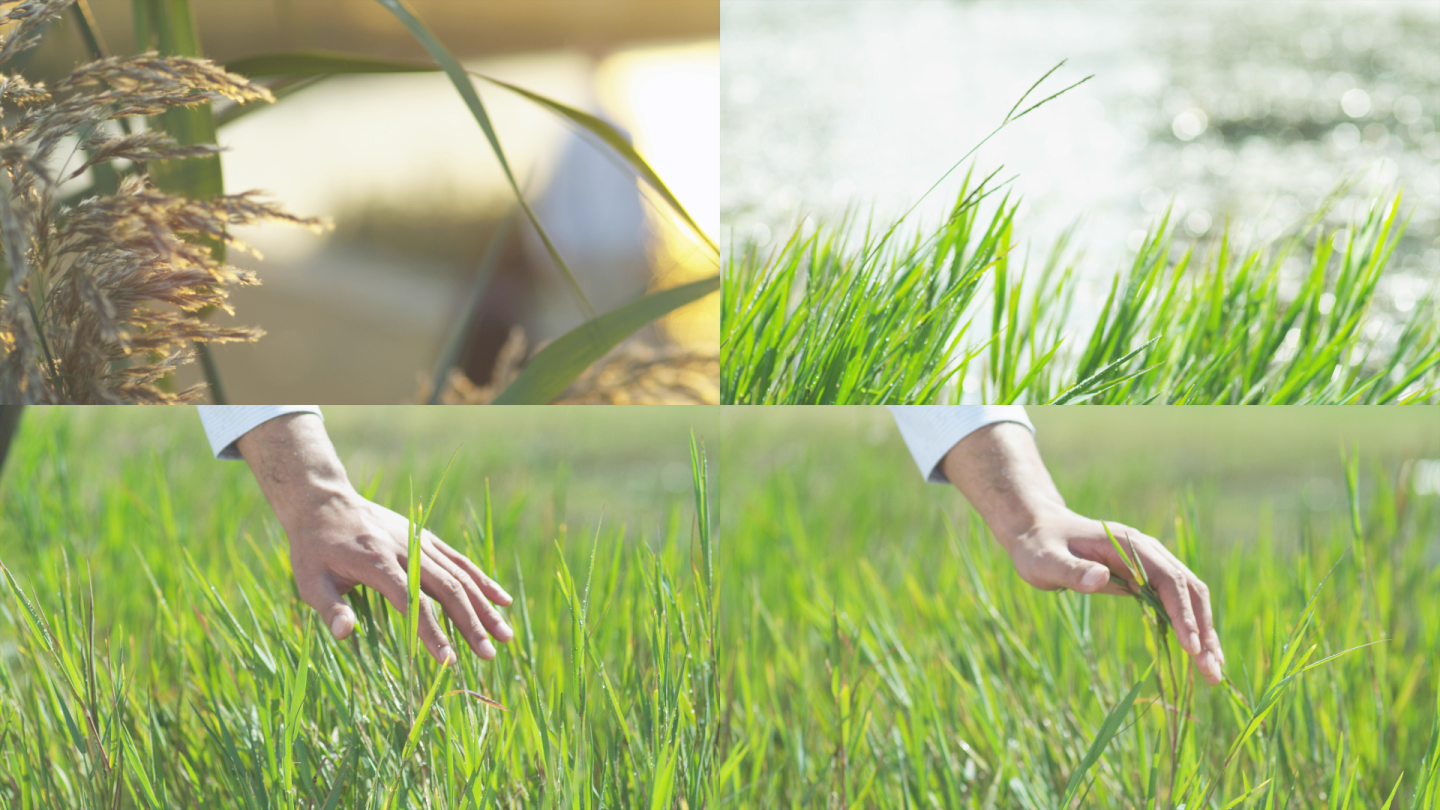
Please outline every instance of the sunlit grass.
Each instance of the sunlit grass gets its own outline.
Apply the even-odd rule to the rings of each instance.
[[[1323,225],[1329,202],[1275,243],[1243,248],[1229,229],[1203,253],[1175,245],[1175,225],[1167,214],[1151,227],[1130,266],[1113,274],[1096,316],[1073,313],[1079,282],[1067,248],[1071,233],[1062,238],[1039,267],[1018,261],[1020,237],[1014,230],[1017,201],[1007,196],[982,213],[982,201],[997,189],[967,180],[944,224],[898,241],[891,231],[850,219],[793,236],[775,251],[739,247],[726,262],[722,300],[722,398],[727,403],[855,404],[978,401],[991,402],[1253,404],[1434,402],[1440,397],[1440,323],[1433,294],[1423,298],[1402,322],[1390,323],[1374,313],[1376,295],[1404,226],[1399,195],[1377,199],[1358,219],[1339,229]]]
[[[1212,587],[1228,685],[1204,687],[1149,600],[1045,593],[1024,585],[977,519],[961,517],[958,496],[884,464],[853,429],[807,450],[751,435],[761,416],[745,413],[727,426],[720,474],[706,473],[702,449],[677,442],[665,475],[690,479],[690,490],[637,499],[600,521],[566,503],[583,484],[568,467],[487,487],[462,449],[442,484],[450,446],[413,451],[403,473],[363,488],[461,548],[517,597],[508,615],[518,634],[491,664],[467,654],[445,669],[413,645],[414,627],[372,592],[356,592],[357,633],[337,644],[294,594],[283,538],[244,468],[196,457],[195,443],[155,441],[156,431],[98,430],[94,414],[30,416],[0,491],[0,806],[21,808],[158,807],[631,807],[1316,808],[1431,808],[1440,796],[1440,685],[1432,660],[1440,644],[1434,538],[1440,534],[1440,499],[1414,494],[1411,467],[1336,460],[1346,497],[1339,511],[1294,522],[1224,500],[1206,478],[1169,493],[1163,507],[1131,485],[1150,465],[1111,465],[1066,494],[1081,513],[1120,517],[1159,537]],[[1245,525],[1244,543],[1218,547],[1206,527]],[[634,469],[628,452],[611,447],[607,470]],[[605,492],[630,486],[620,474],[605,476]]]
[[[807,451],[757,437],[748,448],[727,447],[719,487],[727,498],[721,526],[741,582],[731,590],[748,614],[741,669],[745,738],[756,745],[752,806],[1035,808],[1429,808],[1440,796],[1440,711],[1434,653],[1440,643],[1440,619],[1429,595],[1440,583],[1433,540],[1440,531],[1438,502],[1411,496],[1407,472],[1383,469],[1364,476],[1356,462],[1335,464],[1353,480],[1351,503],[1331,520],[1305,521],[1299,533],[1211,498],[1175,490],[1168,522],[1140,527],[1155,534],[1210,585],[1226,659],[1224,685],[1207,688],[1146,600],[1037,591],[1024,583],[976,517],[949,520],[963,508],[954,492],[922,487],[912,470],[890,470],[871,446],[855,446],[838,436]],[[1083,514],[1123,516],[1153,509],[1099,470],[1095,482],[1070,501]],[[1243,543],[1220,549],[1202,529],[1223,517],[1253,528]]]
[[[465,652],[451,667],[441,667],[415,642],[416,628],[375,593],[360,589],[350,596],[358,618],[355,635],[337,644],[293,591],[284,541],[243,477],[221,491],[165,475],[167,455],[126,462],[124,475],[105,482],[66,480],[73,453],[67,418],[51,414],[43,425],[53,431],[18,448],[6,481],[0,560],[6,564],[0,606],[0,804],[8,808],[286,808],[595,806],[630,807],[715,806],[732,738],[722,732],[719,669],[707,475],[702,447],[691,444],[693,488],[649,512],[614,515],[595,526],[565,526],[566,474],[554,475],[553,490],[491,501],[488,484],[466,499],[441,480],[447,454],[428,456],[415,470],[414,497],[405,481],[375,495],[447,537],[505,584],[517,600],[509,615],[518,635],[491,664]],[[412,569],[410,617],[422,597]],[[677,470],[687,448],[674,447]]]
[[[951,209],[938,224],[907,221],[917,205],[892,221],[859,220],[853,213],[837,221],[803,222],[784,243],[767,250],[752,243],[733,244],[724,262],[721,310],[721,390],[726,404],[919,404],[949,402],[1252,404],[1440,402],[1440,317],[1433,288],[1397,323],[1375,313],[1377,294],[1405,225],[1399,192],[1379,197],[1340,229],[1324,224],[1344,185],[1277,240],[1242,242],[1228,223],[1210,249],[1180,246],[1170,211],[1151,224],[1129,267],[1115,270],[1096,312],[1074,312],[1082,284],[1071,248],[1075,229],[1062,234],[1043,261],[1031,267],[1017,199],[995,180],[998,169],[982,179],[967,173]],[[1032,88],[982,144],[1030,111],[1072,89],[1072,85],[1015,115]]]

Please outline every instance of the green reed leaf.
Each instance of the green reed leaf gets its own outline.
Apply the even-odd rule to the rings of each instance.
[[[480,126],[510,185],[518,203],[541,239],[549,255],[559,269],[587,314],[593,314],[593,309],[572,272],[525,199],[502,148],[486,109],[465,69],[418,18],[403,0],[375,0],[382,6],[391,12],[426,50],[447,75]]]
[[[550,343],[530,360],[517,378],[495,399],[493,404],[545,404],[555,398],[587,368],[634,332],[680,307],[698,300],[720,288],[720,276],[715,276],[652,293],[578,326]]]

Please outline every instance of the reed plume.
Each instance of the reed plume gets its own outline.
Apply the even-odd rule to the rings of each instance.
[[[152,162],[190,159],[217,153],[216,144],[182,145],[160,130],[131,127],[128,120],[225,99],[241,104],[275,100],[269,91],[206,60],[148,54],[92,60],[50,87],[18,75],[0,74],[0,291],[0,403],[175,403],[200,396],[203,385],[178,392],[164,390],[159,381],[193,358],[195,343],[252,342],[264,334],[260,329],[209,325],[201,314],[214,309],[234,314],[227,297],[233,287],[258,283],[254,275],[217,259],[215,246],[250,250],[229,232],[230,227],[275,220],[315,228],[318,221],[293,216],[250,192],[194,200],[159,191],[149,180],[146,167]],[[0,26],[12,26],[0,47],[0,66],[38,42],[43,27],[70,6],[73,0],[0,1]],[[127,161],[113,166],[123,177],[115,193],[90,197],[72,205],[61,204],[59,189],[97,167]]]

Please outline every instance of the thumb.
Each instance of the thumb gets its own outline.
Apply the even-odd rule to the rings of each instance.
[[[336,640],[342,640],[348,637],[354,629],[356,621],[353,611],[340,594],[329,577],[323,575],[311,581],[309,589],[302,589],[302,599],[318,613]]]
[[[1071,557],[1063,563],[1067,567],[1063,574],[1065,587],[1080,593],[1092,594],[1098,592],[1110,581],[1110,570],[1102,564],[1076,557]]]

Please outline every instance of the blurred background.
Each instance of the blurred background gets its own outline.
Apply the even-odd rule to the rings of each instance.
[[[1196,499],[1202,543],[1223,548],[1252,541],[1261,533],[1273,536],[1279,549],[1293,549],[1308,535],[1350,525],[1342,453],[1359,453],[1362,503],[1368,503],[1374,486],[1385,486],[1413,510],[1440,510],[1440,422],[1424,408],[1290,406],[1249,408],[1221,407],[1119,406],[1096,408],[1033,406],[1025,408],[1036,429],[1036,441],[1047,467],[1067,502],[1105,509],[1092,517],[1120,521],[1172,543],[1180,500],[1189,491]],[[884,493],[867,506],[873,525],[892,533],[871,543],[911,542],[916,531],[929,538],[944,536],[943,516],[960,516],[965,501],[953,487],[925,484],[887,409],[880,407],[722,407],[718,489],[730,505],[741,504],[779,477],[790,477],[802,498],[811,503],[850,502],[860,493]],[[1430,560],[1440,566],[1440,543],[1429,537]],[[721,510],[722,530],[743,517]]]
[[[1428,0],[1277,0],[1261,3],[1220,0],[958,0],[765,3],[754,0],[726,0],[722,9],[722,247],[745,240],[776,245],[807,219],[835,219],[851,207],[884,219],[900,215],[960,157],[995,128],[1029,86],[1064,58],[1069,60],[1027,104],[1094,73],[1095,78],[1010,126],[975,154],[978,173],[999,172],[1024,199],[1018,232],[1043,257],[1066,226],[1081,222],[1075,243],[1087,252],[1077,271],[1088,284],[1077,298],[1077,313],[1091,311],[1115,271],[1130,261],[1146,230],[1173,203],[1181,238],[1206,243],[1230,220],[1243,239],[1266,239],[1295,224],[1345,178],[1358,180],[1329,217],[1331,228],[1360,213],[1384,190],[1402,186],[1411,221],[1377,301],[1382,310],[1407,313],[1440,276],[1440,37],[1440,5]],[[962,169],[919,207],[920,221],[934,223],[953,202]]]
[[[230,401],[406,402],[422,395],[447,335],[461,315],[483,254],[516,202],[479,127],[443,73],[331,78],[220,128],[226,191],[263,190],[293,213],[331,219],[334,230],[322,236],[275,225],[241,233],[265,258],[261,261],[232,252],[231,262],[256,270],[263,284],[234,293],[235,323],[262,327],[268,334],[256,344],[218,347],[215,353]],[[596,114],[621,127],[698,223],[714,238],[718,227],[718,2],[666,2],[662,0],[411,0],[415,13],[467,67]],[[656,289],[715,274],[717,268],[613,159],[588,145],[564,121],[523,98],[477,82],[516,178],[599,314]],[[221,63],[261,54],[318,50],[429,62],[425,52],[394,16],[374,0],[192,0],[205,55]],[[460,362],[474,387],[486,384],[514,327],[523,329],[529,349],[582,322],[583,312],[527,226],[510,229]],[[718,355],[718,314],[713,295],[675,313],[637,337],[651,357],[671,354],[691,358]],[[85,56],[68,16],[44,41],[26,75],[61,76]],[[110,53],[130,53],[134,42],[131,0],[89,0]],[[200,383],[199,368],[192,364],[178,382]],[[704,399],[704,380],[683,393]]]

